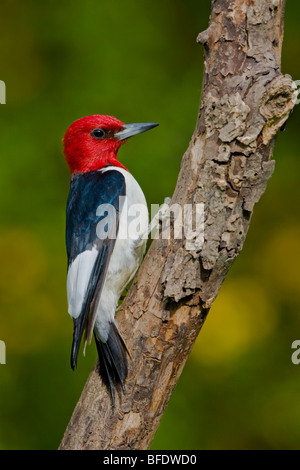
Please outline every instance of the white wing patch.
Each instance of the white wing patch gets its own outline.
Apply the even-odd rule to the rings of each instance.
[[[74,318],[77,318],[81,312],[83,303],[92,271],[99,252],[95,246],[91,250],[87,250],[79,254],[72,263],[68,269],[67,282],[68,313]]]

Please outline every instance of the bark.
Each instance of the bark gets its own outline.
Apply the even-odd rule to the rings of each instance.
[[[177,184],[171,204],[205,204],[205,228],[203,246],[197,246],[197,238],[188,242],[184,239],[154,240],[134,281],[117,315],[119,329],[131,353],[126,395],[118,394],[115,408],[112,408],[110,398],[95,369],[90,375],[64,435],[60,449],[148,449],[174,387],[210,308],[229,269],[242,248],[246,236],[254,206],[259,200],[274,169],[274,162],[271,158],[276,133],[284,124],[297,99],[296,86],[290,77],[280,73],[280,64],[285,0],[213,0],[209,28],[198,36],[197,41],[204,45],[205,63],[201,103],[197,123],[188,148],[183,157]]]

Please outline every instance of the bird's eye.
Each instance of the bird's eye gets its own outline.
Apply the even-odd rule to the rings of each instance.
[[[92,136],[97,139],[102,139],[105,135],[105,134],[104,130],[100,129],[101,128],[97,128],[95,129],[91,132],[91,134]]]

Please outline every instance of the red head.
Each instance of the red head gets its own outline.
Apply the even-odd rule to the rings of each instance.
[[[147,130],[158,125],[151,123],[132,124],[126,125],[115,117],[104,115],[93,115],[79,119],[72,123],[66,132],[63,140],[64,146],[64,154],[72,174],[76,172],[87,172],[100,169],[111,165],[125,168],[117,159],[117,153],[120,146],[131,136]]]

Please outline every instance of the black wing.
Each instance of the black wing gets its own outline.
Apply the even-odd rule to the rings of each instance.
[[[71,184],[67,205],[66,228],[66,242],[68,261],[68,292],[69,312],[74,320],[74,329],[71,360],[72,369],[76,366],[79,349],[84,330],[86,330],[86,339],[90,341],[94,325],[96,312],[92,308],[96,297],[100,296],[105,279],[110,259],[118,232],[120,207],[120,196],[125,196],[126,188],[124,175],[117,170],[104,170],[74,175]],[[85,258],[83,265],[79,262],[79,255],[81,260]],[[84,292],[79,292],[83,285]]]

